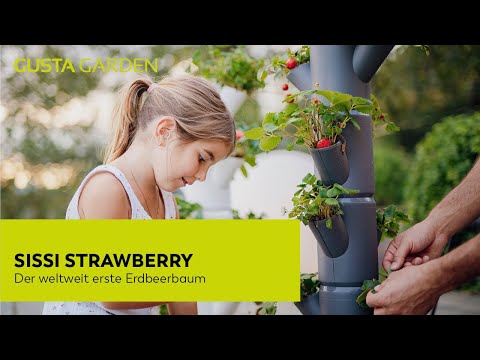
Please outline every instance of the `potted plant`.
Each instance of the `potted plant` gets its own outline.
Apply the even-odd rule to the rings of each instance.
[[[244,134],[248,139],[259,140],[259,146],[264,151],[270,151],[277,147],[283,138],[292,138],[291,142],[286,146],[286,150],[292,150],[295,145],[308,147],[323,183],[328,186],[335,183],[344,184],[349,177],[349,168],[346,150],[347,145],[342,133],[346,126],[350,123],[358,129],[360,128],[351,113],[358,112],[371,115],[373,119],[381,115],[380,109],[374,106],[370,100],[359,97],[354,97],[348,94],[326,90],[306,90],[296,94],[287,96],[283,101],[288,103],[282,112],[274,113],[267,113],[261,126],[248,131]],[[326,99],[328,105],[319,100],[320,96]]]
[[[310,47],[304,44],[301,48],[295,51],[288,49],[286,54],[282,56],[275,56],[270,62],[262,73],[261,78],[263,80],[270,74],[274,74],[274,79],[281,76],[286,76],[288,80],[292,82],[297,88],[310,88],[311,84],[310,83]],[[282,87],[283,90],[288,90],[288,84],[284,84]]]
[[[302,221],[303,224],[308,225],[326,255],[333,258],[340,256],[345,252],[348,246],[348,235],[345,224],[342,217],[343,212],[340,207],[341,203],[338,201],[338,197],[343,194],[349,195],[358,193],[360,191],[345,188],[338,184],[327,187],[313,175],[309,173],[302,179],[302,183],[296,186],[300,189],[294,195],[292,199],[293,207],[288,216],[291,218],[295,217]]]
[[[377,236],[378,242],[381,242],[385,237],[390,238],[396,237],[399,231],[400,227],[400,223],[408,223],[411,221],[406,213],[399,209],[395,205],[391,205],[382,209],[378,209],[376,212]]]
[[[294,303],[303,315],[320,315],[320,303],[319,294],[320,282],[318,279],[318,274],[314,273],[302,273],[300,277],[300,296],[301,300]]]
[[[243,102],[252,92],[265,86],[264,80],[258,78],[258,74],[264,66],[264,59],[251,57],[244,46],[226,45],[215,46],[209,45],[194,52],[192,56],[192,62],[197,68],[197,72],[202,76],[208,79],[214,80],[220,87],[220,94],[231,113],[235,114]],[[187,69],[188,72],[192,71],[190,65]]]
[[[303,315],[320,315],[319,292],[320,283],[318,279],[318,275],[315,273],[300,273],[300,302],[294,302],[294,304],[300,311]],[[277,310],[277,302],[265,302],[259,304],[256,313],[258,315],[275,315]]]

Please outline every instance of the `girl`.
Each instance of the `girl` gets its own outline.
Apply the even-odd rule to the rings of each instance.
[[[84,179],[69,204],[66,219],[174,219],[180,217],[172,192],[184,186],[191,185],[196,181],[204,181],[211,166],[230,155],[235,148],[235,127],[233,119],[214,87],[202,78],[187,75],[174,78],[165,78],[156,84],[147,78],[135,80],[124,88],[123,98],[115,112],[114,137],[106,153],[105,163],[92,170]],[[159,314],[159,306],[164,302],[89,302],[46,302],[42,314]],[[196,303],[168,303],[170,314],[197,314]]]

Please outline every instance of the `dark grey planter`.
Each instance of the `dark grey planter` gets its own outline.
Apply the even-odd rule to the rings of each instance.
[[[381,229],[377,229],[376,232],[377,230],[377,240],[379,244],[380,242],[382,237],[382,233]]]
[[[310,295],[303,299],[299,302],[294,302],[295,305],[303,315],[320,315],[320,303],[319,294],[317,291],[317,293]]]
[[[318,149],[310,149],[310,152],[313,158],[315,166],[319,173],[322,181],[324,185],[329,186],[333,185],[335,183],[342,185],[346,182],[349,176],[349,164],[346,152],[342,152],[342,142],[338,140],[335,144],[326,148]]]
[[[326,220],[314,221],[309,222],[309,226],[316,239],[326,256],[333,258],[339,257],[344,254],[348,247],[349,239],[346,227],[342,217],[337,214],[332,217],[332,229],[328,229],[326,226]]]
[[[305,63],[299,65],[293,69],[287,74],[287,78],[291,83],[295,85],[295,87],[301,91],[307,90],[311,89],[311,80],[310,63]]]

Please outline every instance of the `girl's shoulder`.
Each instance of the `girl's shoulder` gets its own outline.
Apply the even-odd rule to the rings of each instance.
[[[83,218],[100,219],[106,218],[110,219],[115,218],[129,218],[130,205],[126,191],[123,184],[113,173],[101,168],[96,168],[87,177],[80,194],[78,204],[79,212]]]

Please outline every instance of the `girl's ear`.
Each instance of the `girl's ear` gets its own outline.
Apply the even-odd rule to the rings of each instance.
[[[173,139],[176,129],[176,121],[173,117],[169,116],[164,116],[156,120],[155,119],[154,135],[155,139],[158,146],[166,146],[169,140]]]

